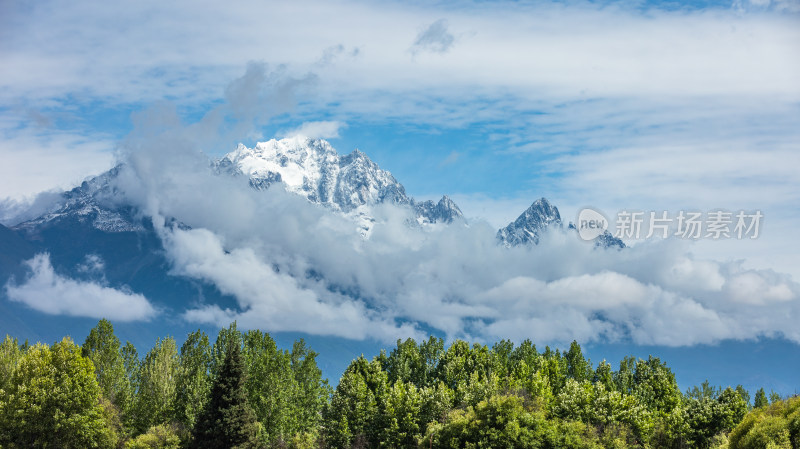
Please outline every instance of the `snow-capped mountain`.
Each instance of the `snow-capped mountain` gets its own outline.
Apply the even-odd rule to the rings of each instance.
[[[327,141],[298,137],[258,143],[252,150],[242,145],[211,165],[219,175],[248,176],[251,187],[263,191],[278,182],[289,191],[306,197],[309,201],[349,215],[356,221],[362,234],[367,235],[373,220],[369,213],[369,206],[386,203],[410,207],[420,224],[449,223],[463,218],[462,212],[450,198],[445,196],[437,203],[430,201],[417,202],[406,194],[403,186],[388,171],[384,170],[358,150],[341,157]],[[85,181],[79,186],[62,194],[61,199],[47,212],[37,217],[14,226],[16,230],[30,234],[65,220],[87,224],[94,229],[106,232],[137,232],[143,230],[142,224],[130,206],[117,203],[114,184],[122,167],[118,167]]]
[[[446,223],[452,223],[455,219],[464,217],[462,212],[455,202],[446,195],[445,195],[435,204],[431,199],[423,202],[414,202],[414,207],[418,215],[418,219],[422,222],[435,223],[439,222]]]
[[[507,247],[529,244],[538,244],[542,233],[552,229],[563,230],[563,223],[558,209],[545,198],[541,198],[536,201],[513,222],[497,232],[497,239]],[[605,248],[625,248],[625,244],[619,239],[607,231],[594,239],[595,246]],[[571,222],[567,228],[571,231],[577,231]]]
[[[417,201],[407,195],[403,186],[387,171],[382,169],[365,154],[357,149],[347,155],[340,155],[327,141],[302,137],[294,137],[257,143],[253,149],[240,144],[237,149],[211,164],[217,174],[223,176],[246,176],[251,187],[260,191],[278,185],[315,203],[352,217],[362,235],[368,236],[375,220],[370,213],[371,206],[387,203],[409,208],[416,217],[416,224],[450,223],[464,219],[462,212],[453,200],[445,195],[438,201]],[[34,237],[44,229],[68,222],[69,226],[82,225],[107,233],[141,232],[145,230],[145,224],[130,205],[119,204],[115,189],[115,179],[121,170],[120,166],[84,182],[79,186],[62,194],[62,200],[41,216],[14,226],[15,230]],[[545,198],[539,198],[512,223],[497,231],[497,240],[506,247],[538,243],[542,233],[549,229],[565,230],[558,209]],[[623,242],[606,231],[595,240],[596,246],[625,248]],[[179,222],[181,217],[169,217]]]
[[[266,189],[280,181],[288,191],[304,196],[310,201],[344,213],[364,214],[360,207],[386,203],[409,206],[416,212],[418,223],[448,223],[464,217],[457,205],[445,195],[436,205],[433,201],[417,202],[406,194],[405,189],[388,171],[382,169],[365,154],[358,150],[342,157],[327,141],[299,137],[257,143],[253,149],[240,144],[238,148],[215,163],[217,172],[238,176],[247,176],[251,186],[257,189]]]
[[[513,222],[498,231],[497,236],[498,240],[508,247],[531,243],[538,244],[541,234],[548,228],[552,226],[562,228],[562,222],[558,209],[554,206],[545,198],[541,198],[537,200]]]
[[[81,223],[91,224],[92,228],[109,233],[122,232],[136,232],[144,230],[141,222],[133,217],[133,211],[130,206],[115,204],[112,198],[114,191],[112,182],[119,172],[119,165],[109,171],[85,181],[80,185],[62,194],[62,199],[43,215],[15,226],[15,229],[28,233],[35,233],[37,229],[52,226],[65,219],[71,219]]]
[[[60,288],[57,275],[69,279],[142,295],[165,310],[181,311],[198,304],[220,304],[224,307],[237,307],[236,299],[211,282],[175,272],[175,261],[170,258],[162,237],[122,190],[127,170],[123,165],[84,182],[79,186],[60,195],[60,200],[46,212],[31,220],[0,226],[0,286],[21,284],[32,276],[32,268],[26,262],[39,253],[47,255],[52,273],[45,273],[55,288]],[[326,208],[331,213],[342,213],[368,223],[373,207],[386,202],[408,208],[410,225],[417,226],[461,220],[463,216],[457,205],[446,195],[438,201],[414,201],[395,178],[359,151],[341,156],[326,141],[294,138],[260,143],[251,149],[242,146],[211,165],[218,176],[238,176],[256,189],[284,188]],[[553,227],[565,232],[558,209],[543,198],[538,200],[515,221],[496,234],[505,246],[537,243],[544,230]],[[34,327],[60,335],[67,334],[71,322],[56,315],[44,315],[23,304],[5,300],[6,290],[0,287],[0,328],[24,333]],[[136,335],[153,332],[153,339],[161,333],[159,326],[185,326],[188,333],[194,324],[166,318],[152,322],[129,324]],[[180,224],[183,216],[166,217],[170,223]],[[100,262],[97,269],[90,268],[89,260]],[[598,238],[597,246],[613,246]],[[317,276],[312,265],[305,275]],[[361,228],[363,234],[367,234],[369,223]],[[49,340],[49,335],[35,338]]]

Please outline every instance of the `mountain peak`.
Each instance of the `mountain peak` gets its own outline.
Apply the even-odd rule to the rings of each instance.
[[[435,204],[431,199],[423,202],[416,202],[412,205],[417,212],[419,223],[451,223],[457,219],[463,219],[463,214],[459,207],[446,194]]]
[[[251,149],[242,145],[216,162],[216,170],[230,174],[247,176],[251,185],[258,189],[265,189],[277,182],[282,182],[287,190],[305,197],[312,202],[344,212],[350,212],[361,206],[388,203],[411,206],[423,222],[451,222],[454,218],[462,216],[460,209],[449,198],[445,198],[437,204],[417,203],[407,195],[403,186],[387,171],[382,169],[364,153],[357,148],[347,155],[340,155],[326,140],[295,137],[258,143]]]
[[[532,203],[530,207],[523,212],[516,220],[498,231],[497,237],[505,246],[515,246],[530,243],[538,244],[540,236],[548,227],[553,226],[561,227],[562,225],[560,214],[557,208],[549,202],[546,198],[542,197]]]

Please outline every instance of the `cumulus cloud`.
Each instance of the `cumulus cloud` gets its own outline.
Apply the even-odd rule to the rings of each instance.
[[[217,305],[208,305],[186,311],[185,317],[191,321],[217,323],[235,320],[244,327],[262,327],[275,331],[300,331],[312,334],[335,335],[356,339],[375,338],[388,341],[406,336],[421,336],[412,325],[397,325],[390,318],[382,317],[378,313],[367,310],[361,302],[353,298],[326,291],[325,286],[309,281],[302,285],[293,277],[275,271],[274,266],[250,248],[238,248],[228,251],[224,249],[218,236],[205,229],[185,231],[173,229],[166,236],[166,246],[178,273],[208,281],[218,287],[224,293],[237,297],[242,311],[221,310]]]
[[[302,136],[317,139],[331,139],[339,137],[339,131],[347,126],[345,123],[338,121],[313,121],[303,123],[297,128],[283,133],[283,137],[289,137]]]
[[[790,277],[765,270],[747,269],[741,263],[694,259],[686,242],[668,240],[643,244],[621,251],[601,251],[567,233],[549,232],[536,247],[503,248],[495,239],[496,226],[477,219],[466,225],[409,226],[412,211],[393,205],[376,206],[367,211],[375,220],[369,239],[363,239],[351,218],[325,210],[281,189],[279,184],[265,191],[251,190],[245,178],[214,175],[197,135],[215,135],[226,117],[252,124],[251,116],[268,117],[293,106],[282,101],[270,101],[257,108],[248,101],[247,90],[256,89],[264,99],[281,98],[281,86],[294,86],[296,79],[279,70],[268,72],[261,66],[253,66],[227,90],[226,102],[196,123],[184,125],[171,105],[158,104],[136,116],[136,129],[123,144],[125,163],[115,181],[114,191],[153,220],[174,274],[203,280],[236,299],[236,307],[224,308],[216,304],[194,303],[181,312],[186,320],[223,325],[235,318],[242,326],[389,341],[433,330],[455,337],[491,340],[499,338],[532,338],[544,342],[630,341],[640,344],[682,345],[779,335],[800,343],[800,334],[793,319],[800,311],[800,288]],[[620,170],[649,169],[628,161]],[[318,122],[307,127],[325,128]]]
[[[25,262],[31,272],[28,278],[21,285],[11,281],[4,287],[9,300],[22,303],[38,311],[49,314],[96,318],[105,318],[118,321],[139,321],[152,319],[158,313],[145,297],[139,294],[119,290],[91,282],[74,280],[57,274],[51,264],[49,254],[42,253]],[[87,258],[87,262],[98,263],[97,258]]]
[[[506,248],[496,243],[494,226],[477,219],[466,225],[409,226],[412,211],[391,204],[372,207],[368,212],[376,219],[369,238],[364,240],[352,219],[319,207],[280,188],[280,184],[263,192],[249,188],[245,179],[213,175],[206,158],[178,137],[165,143],[163,133],[142,134],[117,182],[118,190],[152,217],[175,274],[203,280],[236,299],[238,307],[225,309],[215,304],[192,304],[182,314],[189,321],[223,324],[235,318],[242,326],[389,341],[402,336],[418,336],[431,328],[448,336],[488,340],[533,338],[545,342],[631,341],[638,344],[685,345],[777,335],[800,342],[794,319],[800,311],[800,288],[790,277],[765,270],[746,269],[741,263],[694,259],[687,242],[675,240],[647,242],[622,251],[602,251],[568,233],[547,232],[536,247]],[[177,218],[186,227],[170,225],[169,217]]]

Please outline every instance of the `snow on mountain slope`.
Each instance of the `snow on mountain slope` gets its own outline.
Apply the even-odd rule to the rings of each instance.
[[[563,223],[557,207],[553,205],[545,198],[541,198],[536,201],[513,222],[497,231],[497,238],[504,246],[509,247],[527,244],[538,244],[543,232],[553,229],[564,230]],[[595,247],[623,249],[626,245],[619,239],[606,231],[594,239]],[[566,230],[577,232],[577,228],[570,222]]]
[[[541,234],[548,228],[552,226],[562,228],[562,222],[558,209],[554,206],[545,198],[541,198],[536,201],[513,222],[498,231],[497,238],[507,247],[531,243],[538,244]]]
[[[212,163],[212,168],[220,175],[247,176],[250,186],[258,190],[265,190],[277,183],[290,192],[303,196],[313,203],[322,205],[352,218],[359,233],[366,237],[375,223],[371,207],[382,204],[392,204],[407,208],[416,219],[414,224],[423,226],[435,223],[451,223],[455,220],[463,220],[463,214],[457,205],[446,195],[436,202],[430,200],[419,202],[408,196],[403,186],[387,171],[382,169],[365,154],[357,150],[343,157],[325,140],[295,137],[258,143],[252,149],[240,144],[237,149]],[[31,234],[44,227],[50,227],[65,219],[86,223],[98,230],[111,233],[144,231],[140,219],[135,218],[132,207],[118,204],[110,199],[118,196],[113,182],[120,170],[120,166],[86,181],[79,186],[63,194],[63,199],[58,205],[39,217],[14,226],[16,230]],[[555,228],[563,231],[564,227],[558,209],[545,198],[537,200],[513,222],[497,231],[497,239],[506,247],[538,243],[542,233]],[[624,248],[624,243],[606,232],[595,241],[596,246]]]
[[[134,219],[131,208],[114,204],[111,199],[114,192],[112,181],[118,174],[119,166],[98,176],[86,180],[79,186],[62,194],[62,201],[58,202],[51,210],[36,218],[22,223],[13,227],[17,230],[28,233],[32,233],[43,227],[53,226],[63,219],[75,219],[81,222],[91,223],[92,228],[111,233],[124,232],[138,232],[144,230],[139,220]]]
[[[361,218],[366,213],[362,207],[385,203],[410,206],[416,213],[418,224],[448,222],[464,217],[456,204],[445,195],[437,204],[432,201],[417,202],[406,194],[405,189],[388,171],[382,169],[365,154],[358,150],[342,157],[327,141],[299,137],[257,143],[253,149],[240,144],[236,150],[226,155],[215,164],[218,172],[239,176],[248,176],[251,187],[264,190],[277,182],[282,182],[287,190],[305,196],[309,201]],[[368,226],[368,220],[361,224]]]
[[[218,174],[247,177],[251,186],[258,190],[264,190],[278,182],[290,192],[304,196],[310,201],[352,217],[361,235],[368,236],[375,221],[370,210],[372,206],[386,203],[408,207],[417,224],[450,223],[463,217],[462,210],[446,195],[437,203],[430,201],[418,202],[407,195],[403,186],[387,171],[382,169],[365,154],[357,150],[342,157],[327,141],[297,137],[258,143],[253,149],[242,145],[218,161],[212,161],[212,167]],[[14,226],[20,232],[35,233],[37,229],[51,226],[67,218],[89,224],[95,229],[107,232],[137,232],[143,230],[140,220],[135,218],[131,207],[118,203],[120,196],[114,187],[121,165],[107,172],[87,180],[77,187],[62,194],[62,199],[45,214]]]

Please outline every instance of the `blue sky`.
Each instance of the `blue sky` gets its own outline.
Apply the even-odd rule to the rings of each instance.
[[[700,241],[686,246],[693,259],[733,263],[782,276],[800,279],[800,243],[795,230],[800,211],[800,13],[797,0],[747,0],[700,2],[369,2],[343,1],[202,3],[142,1],[113,4],[9,1],[0,5],[0,197],[6,207],[27,202],[42,190],[68,188],[112,166],[120,147],[146,109],[167,104],[175,109],[184,126],[195,133],[194,146],[215,158],[237,147],[298,132],[327,139],[343,154],[359,148],[403,183],[409,193],[423,199],[451,195],[469,217],[483,219],[496,228],[506,224],[542,195],[555,203],[566,220],[573,220],[580,208],[589,205],[612,215],[620,210],[761,210],[765,218],[761,236],[755,240]]]

